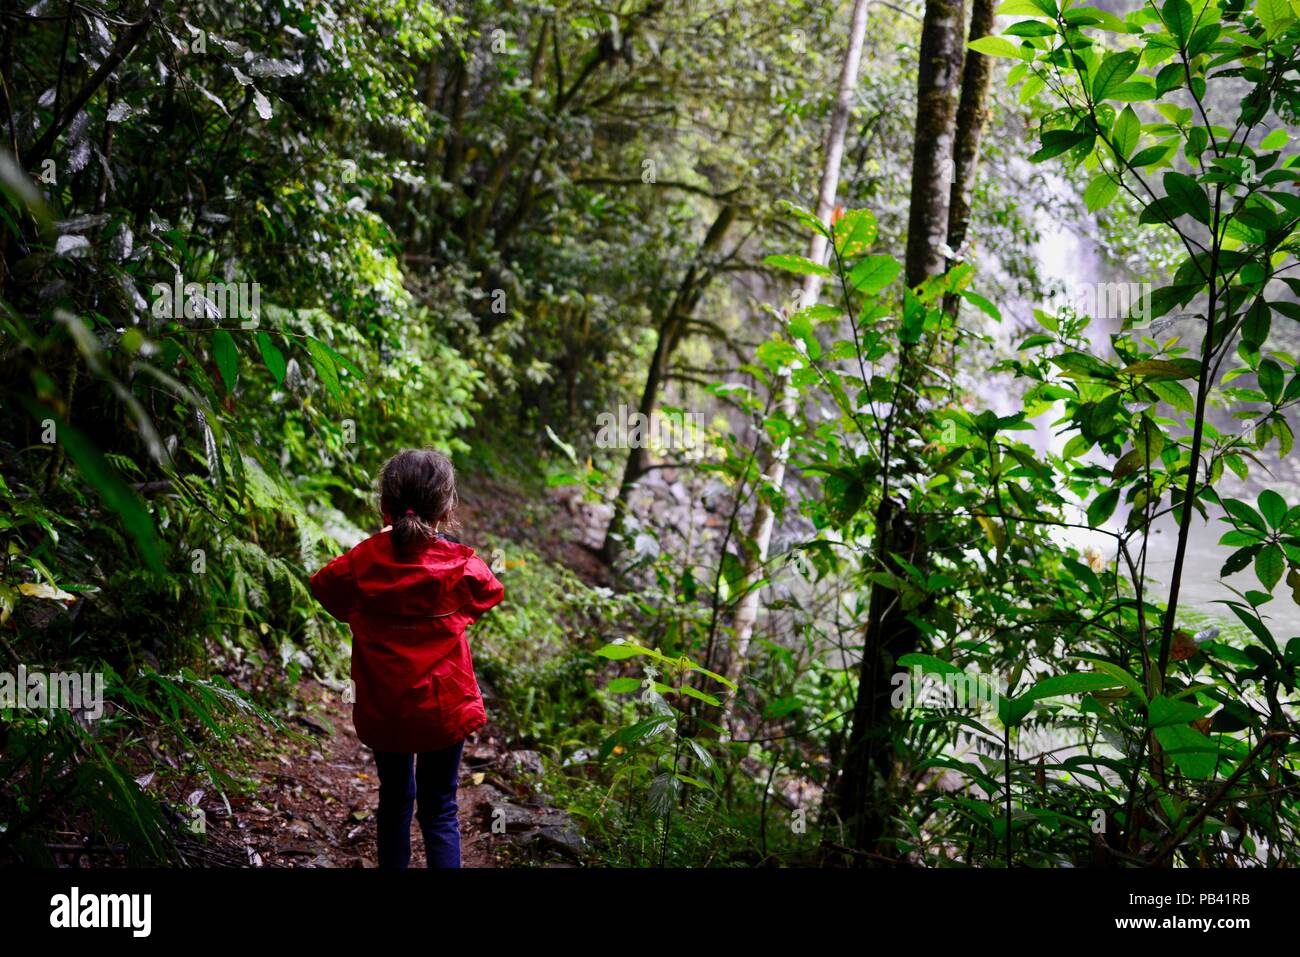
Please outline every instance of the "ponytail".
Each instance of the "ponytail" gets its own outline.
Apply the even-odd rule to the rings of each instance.
[[[398,551],[405,552],[411,551],[433,539],[435,535],[435,527],[423,519],[412,509],[407,509],[404,514],[395,518],[392,525],[392,536],[393,542]]]

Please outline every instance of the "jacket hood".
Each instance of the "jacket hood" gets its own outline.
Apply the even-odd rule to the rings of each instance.
[[[441,538],[433,540],[421,549],[407,553],[399,553],[393,544],[390,532],[384,532],[370,539],[370,546],[354,556],[353,570],[362,610],[366,613],[418,618],[440,617],[454,614],[471,600],[470,582],[467,577],[468,563],[475,553],[470,547]]]

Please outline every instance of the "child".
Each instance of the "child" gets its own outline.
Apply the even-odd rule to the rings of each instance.
[[[380,477],[380,505],[386,528],[320,569],[311,579],[312,593],[332,616],[349,624],[353,634],[352,674],[355,685],[354,723],[360,740],[374,750],[379,779],[378,864],[380,868],[406,868],[410,859],[410,827],[415,801],[429,867],[461,867],[456,795],[463,741],[486,724],[485,710],[473,669],[465,628],[502,599],[504,587],[472,549],[438,532],[458,502],[451,462],[437,451],[406,449],[387,462]]]

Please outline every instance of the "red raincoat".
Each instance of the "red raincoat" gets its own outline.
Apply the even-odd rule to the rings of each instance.
[[[486,714],[473,669],[465,628],[502,599],[503,585],[470,547],[440,538],[408,556],[396,553],[388,531],[376,534],[321,568],[310,580],[312,594],[333,617],[350,624],[353,635],[352,675],[355,685],[354,722],[359,739],[374,750],[411,753],[440,750],[465,739],[486,724]]]

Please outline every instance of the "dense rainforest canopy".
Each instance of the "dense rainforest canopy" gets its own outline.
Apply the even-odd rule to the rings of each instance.
[[[433,447],[453,456],[460,478],[459,536],[491,565],[507,596],[469,632],[490,722],[466,755],[460,797],[476,863],[644,866],[1059,866],[1276,867],[1300,865],[1300,472],[1291,464],[1300,354],[1300,3],[1295,0],[902,0],[628,0],[539,4],[469,0],[41,0],[0,10],[0,843],[0,861],[23,864],[368,864],[373,775],[350,727],[350,633],[311,598],[309,575],[381,527],[376,476],[400,448]]]

